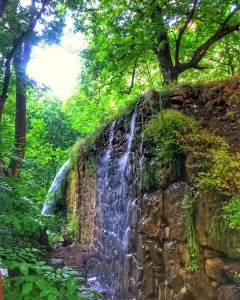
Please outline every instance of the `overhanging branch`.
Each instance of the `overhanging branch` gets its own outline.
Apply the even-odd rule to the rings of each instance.
[[[175,66],[179,65],[180,62],[179,61],[180,49],[182,38],[192,19],[194,15],[196,9],[199,2],[199,0],[194,0],[192,9],[191,9],[183,26],[183,27],[180,28],[178,37],[176,43],[175,60]]]

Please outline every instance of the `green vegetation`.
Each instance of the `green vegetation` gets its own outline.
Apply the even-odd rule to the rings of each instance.
[[[231,201],[224,206],[224,217],[230,228],[235,230],[240,231],[240,194],[236,194],[231,200]]]
[[[79,220],[78,216],[77,216],[73,213],[69,213],[68,216],[68,230],[70,235],[72,239],[77,240],[79,239]]]
[[[79,292],[78,287],[83,280],[79,273],[67,267],[59,268],[55,269],[42,260],[40,254],[42,254],[40,250],[33,248],[10,248],[0,248],[0,255],[2,259],[1,267],[7,268],[10,276],[7,279],[5,283],[5,295],[6,299],[18,300],[45,299],[52,300],[56,299],[63,300],[69,299],[70,300],[89,299],[89,297],[97,296],[99,294],[86,289]]]
[[[208,233],[212,239],[221,243],[226,235],[229,235],[230,229],[240,231],[240,217],[239,213],[240,209],[240,199],[239,195],[240,189],[240,152],[233,152],[227,140],[206,128],[199,122],[190,117],[184,115],[180,112],[172,110],[164,110],[153,117],[145,127],[144,134],[145,139],[149,141],[153,141],[156,146],[156,153],[158,160],[162,164],[161,169],[166,171],[166,165],[168,172],[174,160],[183,157],[191,156],[193,159],[190,167],[195,176],[192,186],[195,187],[195,193],[200,186],[200,188],[212,190],[224,195],[226,199],[232,199],[223,205],[223,210],[211,222]],[[194,219],[194,194],[190,197],[186,197],[183,206],[185,214],[185,222],[187,233],[187,238],[189,258],[189,271],[198,271],[199,265],[199,252],[196,241]],[[230,252],[238,246],[232,234],[228,239],[228,247]]]
[[[187,239],[188,253],[189,257],[188,268],[190,272],[195,272],[199,271],[199,252],[198,245],[196,241],[196,233],[194,221],[194,196],[189,194],[185,198],[183,204],[184,213],[186,230],[187,234]]]
[[[198,80],[204,81],[238,74],[240,69],[239,22],[240,4],[233,0],[200,1],[196,0],[170,1],[135,1],[117,0],[111,1],[77,0],[31,1],[27,4],[17,1],[3,0],[0,6],[0,66],[1,72],[0,83],[0,256],[3,265],[9,269],[9,275],[4,283],[6,300],[17,299],[46,299],[50,300],[75,299],[78,293],[82,299],[90,299],[97,295],[86,291],[78,292],[77,287],[79,275],[68,269],[54,269],[45,263],[43,255],[47,242],[41,239],[46,236],[45,232],[46,226],[57,232],[57,237],[52,237],[52,242],[56,241],[66,216],[58,215],[48,220],[40,215],[41,205],[45,201],[48,189],[56,172],[68,158],[73,144],[78,140],[70,155],[74,166],[81,149],[86,152],[92,148],[97,133],[107,124],[117,116],[131,113],[132,109],[142,92],[148,89],[162,90],[162,98],[165,97],[170,87],[178,82],[187,83],[194,83]],[[165,167],[175,159],[190,154],[198,158],[196,167],[201,174],[195,179],[199,186],[209,189],[214,189],[233,199],[224,208],[225,218],[231,229],[239,230],[240,154],[232,151],[224,139],[206,129],[193,118],[182,114],[174,110],[164,110],[152,118],[144,129],[145,139],[155,142],[157,158]],[[34,45],[45,46],[60,42],[67,14],[74,18],[75,31],[80,31],[88,38],[87,48],[80,53],[83,64],[77,92],[64,104],[50,95],[46,89],[37,87],[27,76],[27,68]],[[197,261],[193,215],[193,202],[186,200],[185,207],[191,269],[196,271]],[[72,236],[77,237],[78,219],[69,215],[67,226]],[[147,176],[143,173],[142,182],[146,190],[151,189],[151,178],[147,177],[149,172],[145,169]],[[97,163],[90,155],[87,167],[94,171]],[[74,171],[71,192],[76,194],[77,175]],[[231,118],[238,109],[236,102],[233,111],[228,112],[227,118]],[[239,92],[230,101],[239,101]]]
[[[156,145],[156,151],[159,158],[164,162],[169,162],[179,154],[181,153],[181,149],[176,141],[178,135],[182,135],[191,129],[196,126],[197,123],[194,118],[182,114],[182,113],[175,110],[165,110],[152,117],[146,126],[144,132],[144,138],[148,140],[153,140]]]

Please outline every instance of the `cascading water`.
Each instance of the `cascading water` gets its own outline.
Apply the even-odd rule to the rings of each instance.
[[[49,197],[48,197],[46,201],[44,202],[43,207],[41,214],[45,216],[48,216],[53,214],[54,213],[54,209],[59,198],[60,191],[61,187],[61,185],[67,173],[69,165],[70,165],[70,160],[67,160],[59,170],[56,175],[54,179],[48,192]]]
[[[120,120],[112,124],[109,134],[108,145],[100,160],[100,164],[98,171],[97,205],[99,213],[98,218],[98,223],[99,232],[97,248],[94,257],[90,260],[88,269],[91,282],[95,275],[98,282],[105,286],[108,292],[108,299],[117,300],[126,300],[125,290],[127,292],[129,282],[125,282],[132,276],[124,274],[126,261],[132,257],[128,250],[128,242],[130,230],[130,216],[136,200],[133,188],[136,183],[136,179],[134,173],[132,161],[132,148],[135,132],[135,128],[137,112],[136,110],[131,117],[128,127],[128,134],[124,133],[120,137],[119,128],[119,124]]]

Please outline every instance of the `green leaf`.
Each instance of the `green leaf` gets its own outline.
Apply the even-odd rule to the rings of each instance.
[[[48,300],[57,300],[57,297],[55,295],[51,294],[48,295]]]
[[[24,263],[19,267],[20,272],[25,276],[27,276],[29,272],[29,268],[28,264]]]
[[[43,298],[44,298],[48,296],[49,295],[49,291],[47,290],[43,290],[42,292],[41,290],[40,297]]]
[[[32,290],[33,287],[32,282],[30,283],[25,283],[23,286],[22,290],[22,294],[23,296],[29,294]]]
[[[38,287],[39,289],[43,291],[46,290],[47,286],[48,286],[48,282],[44,279],[41,279],[35,282],[35,283]]]

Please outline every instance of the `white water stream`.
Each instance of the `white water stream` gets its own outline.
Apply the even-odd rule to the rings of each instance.
[[[48,192],[48,196],[49,195],[46,201],[44,202],[42,212],[41,214],[45,216],[53,215],[54,214],[54,210],[57,200],[58,200],[59,192],[62,183],[67,173],[69,165],[70,165],[70,160],[67,160],[59,170],[56,175],[52,183]]]

